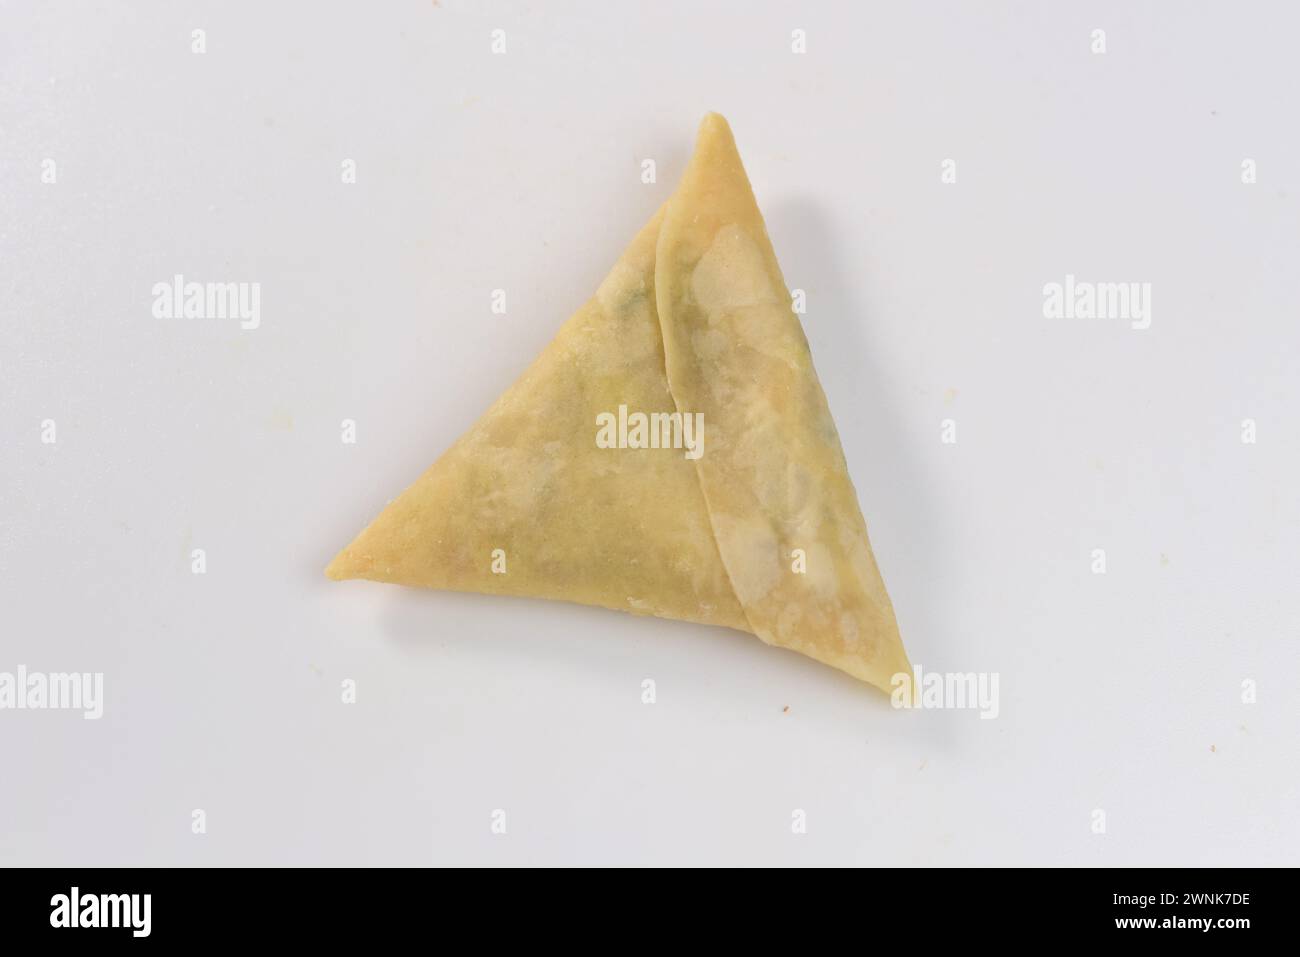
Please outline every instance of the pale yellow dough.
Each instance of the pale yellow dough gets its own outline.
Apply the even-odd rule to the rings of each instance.
[[[326,572],[333,579],[362,578],[431,588],[548,598],[735,628],[824,662],[887,691],[894,674],[911,672],[822,389],[728,125],[712,113],[701,124],[696,151],[676,193],[639,233],[589,302],[567,321],[541,356],[468,432],[333,560]],[[704,453],[693,461],[676,449],[607,449],[596,445],[597,416],[624,406],[640,412],[704,413]]]

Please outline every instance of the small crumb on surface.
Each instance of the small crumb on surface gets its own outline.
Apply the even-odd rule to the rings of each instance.
[[[1212,744],[1209,748],[1211,752],[1215,752],[1216,750],[1216,746]]]
[[[782,713],[788,713],[790,710],[790,705],[785,705]]]

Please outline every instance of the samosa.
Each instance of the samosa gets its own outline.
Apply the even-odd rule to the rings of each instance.
[[[326,571],[334,579],[360,578],[430,588],[555,599],[739,629],[777,646],[793,649],[888,691],[892,676],[911,671],[812,358],[728,125],[712,113],[701,124],[696,149],[677,191],[633,240],[591,299],[561,327],[556,338],[481,419],[335,558]],[[664,441],[626,441],[627,409],[662,427]],[[698,455],[683,454],[671,429],[697,423]],[[598,432],[621,414],[619,442],[597,441]]]

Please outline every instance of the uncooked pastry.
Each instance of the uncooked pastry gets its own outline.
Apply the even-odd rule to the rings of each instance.
[[[637,235],[589,302],[563,325],[554,341],[479,421],[333,560],[326,572],[333,579],[359,578],[431,588],[556,599],[737,629],[823,662],[888,691],[892,675],[911,671],[810,352],[726,120],[712,113],[701,124],[696,151],[675,194]],[[624,407],[644,413],[703,414],[704,440],[697,458],[673,448],[602,448],[596,443],[597,423]]]

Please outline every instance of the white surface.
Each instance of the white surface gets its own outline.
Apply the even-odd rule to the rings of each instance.
[[[1300,357],[1296,5],[1270,4],[814,4],[96,3],[0,4],[0,670],[104,671],[105,715],[0,710],[0,862],[25,864],[444,863],[1296,864]],[[327,559],[465,430],[550,339],[677,182],[702,114],[713,108],[730,119],[790,286],[808,290],[807,330],[911,657],[927,669],[999,672],[1002,713],[892,711],[885,696],[827,668],[732,632],[572,606],[325,581]],[[151,286],[174,276],[262,284],[262,325],[153,319]],[[1065,277],[1152,283],[1153,324],[1043,318],[1042,286]],[[491,315],[489,294],[508,289],[508,315]],[[190,549],[206,549],[208,574],[190,574]],[[641,159],[658,161],[658,184],[640,183]],[[807,30],[808,53],[790,53],[791,29]],[[355,447],[339,441],[343,418],[359,423]],[[1092,549],[1106,549],[1108,574],[1091,574]],[[207,30],[207,53],[190,53],[192,28]],[[1108,53],[1090,53],[1092,29],[1106,29]],[[1241,703],[1242,680],[1258,681],[1258,704]],[[939,182],[944,158],[957,160],[957,184]],[[1257,160],[1258,183],[1241,183],[1242,159]],[[207,811],[208,833],[191,834],[192,809]],[[508,833],[489,833],[495,808],[507,810]],[[490,53],[492,29],[506,30],[507,54]],[[658,704],[640,703],[645,677],[657,681]],[[791,834],[793,809],[807,811],[808,834]],[[1242,419],[1258,422],[1258,443],[1242,444]],[[339,182],[344,159],[356,159],[358,183]],[[1092,809],[1107,811],[1107,834],[1091,833]],[[957,422],[957,445],[939,442],[945,418]],[[57,445],[40,443],[45,418],[57,421]],[[351,678],[360,700],[341,705],[340,682]],[[41,183],[43,160],[57,162],[57,184]]]

